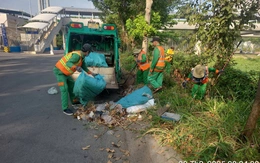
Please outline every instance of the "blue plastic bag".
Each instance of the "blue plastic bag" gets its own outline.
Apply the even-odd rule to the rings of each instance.
[[[94,78],[89,76],[83,71],[78,77],[75,82],[73,92],[74,93],[76,97],[78,97],[81,103],[81,104],[85,105],[91,100],[99,94],[104,90],[106,86],[106,82],[101,75],[97,74]]]
[[[89,67],[108,67],[108,64],[107,66],[105,55],[100,53],[95,52],[91,52],[86,58],[85,56],[85,61],[84,61],[88,68]]]
[[[150,88],[146,86],[145,86],[141,88],[136,90],[130,94],[122,98],[117,102],[115,103],[120,104],[121,104],[123,108],[127,108],[131,106],[140,105],[147,103],[152,97],[152,92]],[[145,96],[142,94],[147,94],[151,96],[149,97]]]

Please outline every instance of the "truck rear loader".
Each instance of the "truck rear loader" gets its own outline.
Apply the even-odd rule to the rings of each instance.
[[[83,44],[87,43],[91,44],[94,52],[105,55],[105,59],[108,67],[88,67],[89,70],[95,73],[97,73],[103,76],[107,84],[106,89],[119,89],[118,83],[121,77],[121,71],[119,61],[119,54],[120,40],[118,36],[118,32],[115,24],[104,24],[100,25],[98,22],[89,21],[86,27],[82,22],[72,22],[69,24],[68,31],[66,37],[66,47],[65,52],[66,54],[72,51],[80,50]]]

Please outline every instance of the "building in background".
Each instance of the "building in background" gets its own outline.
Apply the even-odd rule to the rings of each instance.
[[[13,49],[9,49],[9,47],[16,47],[20,46],[21,38],[21,33],[24,32],[17,29],[19,28],[17,27],[22,26],[28,22],[28,20],[31,16],[31,15],[27,13],[22,11],[6,9],[1,9],[0,7],[0,23],[1,27],[0,32],[0,49],[2,50],[5,48],[3,47],[8,47],[9,50],[8,51]],[[4,34],[3,32],[4,30]]]
[[[39,13],[44,9],[50,6],[50,0],[38,0],[38,11]]]

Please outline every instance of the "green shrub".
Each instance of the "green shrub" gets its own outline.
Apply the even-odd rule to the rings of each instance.
[[[199,154],[198,160],[202,161],[217,160],[225,161],[229,161],[231,160],[234,153],[233,149],[232,149],[231,145],[225,142],[219,142],[214,145],[210,145],[207,147],[202,151]]]
[[[133,56],[131,52],[125,52],[127,53],[120,54],[120,64],[122,69],[128,71],[130,71],[135,65],[135,59],[134,54]]]
[[[189,161],[194,160],[207,162],[208,161],[243,161],[260,160],[259,148],[260,144],[259,136],[260,132],[259,128],[260,124],[260,119],[258,122],[254,133],[252,142],[247,144],[240,144],[238,138],[242,131],[252,108],[252,102],[255,96],[257,87],[257,82],[259,78],[259,70],[246,72],[232,67],[227,67],[224,72],[216,79],[217,75],[209,74],[213,84],[208,83],[208,89],[210,92],[211,98],[199,101],[192,98],[190,94],[191,88],[184,89],[170,76],[165,74],[163,83],[164,89],[154,95],[156,106],[148,111],[151,116],[151,128],[144,134],[151,133],[156,134],[162,144],[170,145],[177,151],[182,154],[185,161]],[[179,52],[174,55],[172,70],[178,69],[182,76],[187,76],[190,72],[191,68],[200,63],[208,63],[210,58],[194,56]],[[156,113],[157,110],[166,104],[170,104],[169,112],[180,114],[181,118],[179,122],[174,122],[161,119]],[[123,54],[121,63],[125,69],[130,70],[134,64],[134,57],[129,54]]]
[[[211,90],[212,95],[216,96],[217,95],[221,96],[225,99],[234,99],[249,100],[253,98],[251,97],[255,97],[257,86],[259,72],[253,71],[247,72],[243,72],[243,71],[231,68],[227,68],[223,74],[219,77],[217,82],[215,86]]]

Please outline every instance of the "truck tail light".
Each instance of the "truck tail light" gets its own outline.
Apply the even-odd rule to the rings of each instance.
[[[107,30],[114,30],[116,28],[113,26],[104,26],[104,29]]]
[[[82,28],[82,24],[75,23],[71,23],[70,26],[73,28]]]

